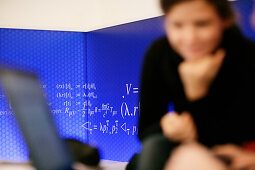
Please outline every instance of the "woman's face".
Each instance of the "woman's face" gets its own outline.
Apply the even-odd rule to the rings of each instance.
[[[224,29],[226,27],[227,21],[223,20],[219,15],[213,5],[212,5],[204,0],[192,0],[194,1],[182,2],[175,5],[166,13],[166,17],[165,26],[168,39],[171,45],[176,52],[185,60],[195,60],[214,52],[221,40]]]

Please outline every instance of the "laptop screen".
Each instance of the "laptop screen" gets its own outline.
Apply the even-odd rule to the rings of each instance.
[[[53,121],[50,114],[47,104],[40,86],[40,84],[38,79],[35,74],[23,72],[5,69],[1,69],[0,74],[3,86],[9,98],[10,104],[14,112],[20,126],[30,152],[30,157],[34,165],[37,169],[48,170],[60,170],[71,169],[72,159],[68,149],[63,141],[59,137]]]

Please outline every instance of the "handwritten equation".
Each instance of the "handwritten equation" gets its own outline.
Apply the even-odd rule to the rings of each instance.
[[[139,88],[130,83],[123,84],[122,92],[119,96],[119,100],[116,101],[119,103],[103,102],[103,100],[98,93],[98,88],[95,83],[77,84],[73,83],[59,83],[49,87],[45,84],[41,85],[41,89],[46,92],[48,88],[51,90],[50,98],[52,102],[47,103],[50,109],[51,114],[56,115],[61,115],[70,117],[77,116],[81,116],[91,121],[82,122],[81,127],[83,128],[91,134],[95,133],[96,131],[104,134],[115,135],[122,132],[127,135],[136,135],[138,130],[137,131],[137,126],[130,125],[139,115],[140,105],[139,107],[139,102],[135,103],[129,100],[131,96],[138,98]],[[12,114],[11,105],[9,105],[10,110],[0,110],[0,116]],[[0,98],[6,98],[6,96],[0,93]],[[109,122],[113,120],[115,121],[113,123]]]
[[[110,125],[109,120],[105,120],[107,121],[104,123],[100,122],[97,124],[91,124],[93,123],[89,121],[83,124],[82,127],[89,131],[90,134],[93,134],[94,131],[98,131],[104,134],[113,135],[114,135],[118,134],[119,130],[120,130],[128,135],[137,135],[138,133],[138,131],[137,126],[128,127],[126,122],[119,126],[119,121],[117,120],[114,121],[114,124]]]

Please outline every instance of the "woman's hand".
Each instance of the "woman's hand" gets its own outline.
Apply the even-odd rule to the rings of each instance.
[[[255,153],[244,150],[240,147],[236,145],[232,144],[227,144],[225,145],[219,145],[212,148],[213,152],[217,155],[223,156],[227,156],[231,158],[232,162],[230,166],[231,169],[239,169],[246,168],[247,170],[251,170],[255,169]]]
[[[199,59],[190,61],[184,61],[180,64],[178,69],[182,82],[184,86],[184,90],[188,100],[193,101],[203,97],[207,94],[210,86],[212,82],[215,78],[223,62],[223,60],[225,56],[225,51],[222,49],[218,49],[215,54],[211,54],[207,56],[205,56]]]
[[[160,124],[164,135],[169,139],[176,142],[186,142],[196,140],[197,136],[197,131],[192,117],[189,112],[184,112],[180,114],[175,113],[177,112],[173,112],[165,115],[161,118]]]

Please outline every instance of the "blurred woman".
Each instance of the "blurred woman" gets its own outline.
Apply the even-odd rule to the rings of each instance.
[[[255,120],[254,100],[255,90],[255,44],[243,36],[234,22],[234,15],[228,0],[161,0],[161,6],[165,14],[165,24],[166,36],[154,42],[146,54],[143,68],[141,84],[141,107],[139,123],[139,136],[144,145],[139,163],[139,170],[162,169],[170,156],[166,169],[205,169],[205,164],[212,169],[241,168],[255,167],[255,154],[242,149],[242,143],[255,140],[255,136],[253,124]],[[174,103],[175,111],[168,113],[168,106],[170,102]],[[245,156],[246,160],[241,160]]]

